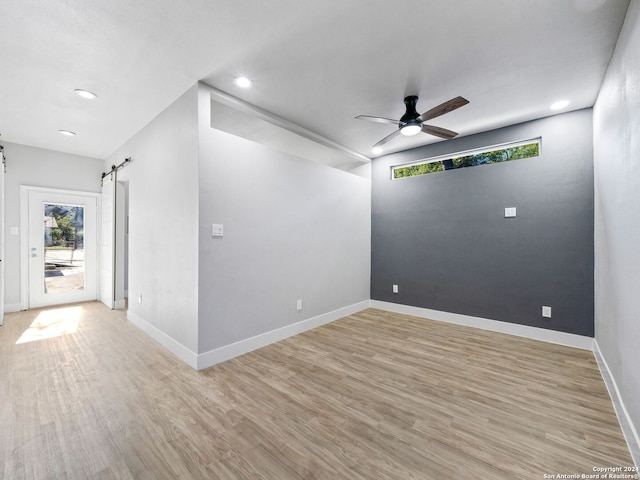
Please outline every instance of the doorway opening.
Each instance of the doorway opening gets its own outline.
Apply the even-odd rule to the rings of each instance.
[[[107,306],[112,309],[121,309],[127,307],[128,275],[128,214],[129,194],[128,181],[117,181],[117,172],[113,171],[104,175],[102,181],[102,200],[101,231],[100,293],[99,299]]]
[[[128,302],[129,241],[129,181],[118,181],[117,187],[116,206],[116,239],[115,246],[116,268],[115,272],[116,276],[116,299],[121,300],[116,303],[115,308],[128,308]]]

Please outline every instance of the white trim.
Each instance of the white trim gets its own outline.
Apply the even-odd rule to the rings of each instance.
[[[5,313],[9,313],[18,312],[21,310],[21,304],[19,303],[15,303],[11,304],[6,304],[4,305],[4,309]]]
[[[193,352],[183,345],[138,315],[129,310],[127,313],[127,319],[149,336],[184,362],[196,370],[197,364],[197,354]]]
[[[29,289],[28,282],[28,227],[28,203],[29,187],[20,185],[20,269],[21,273],[20,282],[20,310],[26,310],[28,307],[28,293]]]
[[[370,300],[357,303],[283,327],[208,351],[197,356],[197,369],[200,370],[260,348],[306,331],[334,321],[349,315],[362,311],[370,306]]]
[[[609,394],[620,425],[631,455],[636,467],[640,467],[640,437],[626,408],[614,377],[600,349],[598,342],[594,339],[594,354]]]
[[[439,321],[513,335],[586,350],[593,350],[593,338],[584,336],[551,330],[476,317],[392,303],[372,300],[371,307],[397,313],[405,314]]]

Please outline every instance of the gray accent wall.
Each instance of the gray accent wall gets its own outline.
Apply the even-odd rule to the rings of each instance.
[[[594,334],[593,174],[592,110],[585,109],[435,144],[375,159],[372,165],[372,254],[371,299],[590,336]],[[391,180],[391,166],[466,150],[541,137],[541,156],[533,158],[447,171],[415,177]],[[517,207],[517,217],[504,218],[504,207]],[[542,318],[542,305],[552,306],[552,318]],[[392,293],[393,284],[399,285],[399,294]]]
[[[625,424],[630,423],[634,433],[626,435],[636,466],[640,465],[640,350],[640,107],[640,1],[632,0],[625,23],[594,108],[595,219],[595,329],[597,345],[609,369],[624,408],[618,410],[625,433]]]

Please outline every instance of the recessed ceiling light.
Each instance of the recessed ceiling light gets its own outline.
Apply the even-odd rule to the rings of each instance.
[[[383,151],[382,147],[376,147],[372,148],[372,153],[378,155],[376,154],[381,154]]]
[[[75,93],[79,96],[86,99],[94,99],[98,96],[94,93],[86,90],[80,89],[75,89],[74,92]]]
[[[253,85],[253,81],[247,77],[243,76],[239,76],[234,78],[234,81],[235,85],[241,88],[249,88]]]
[[[567,100],[561,100],[552,104],[550,107],[553,110],[558,110],[564,108],[569,105],[570,102]]]
[[[65,130],[58,130],[59,133],[66,136],[76,136],[76,133],[75,133],[71,131]]]

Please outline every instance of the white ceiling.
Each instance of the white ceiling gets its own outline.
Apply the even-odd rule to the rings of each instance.
[[[411,93],[419,96],[420,113],[459,94],[470,100],[469,105],[429,122],[465,135],[552,114],[548,106],[557,99],[570,99],[569,110],[592,106],[623,22],[629,0],[449,0],[440,2],[421,0],[131,0],[0,0],[0,140],[105,159],[198,80],[369,157],[371,145],[393,131],[394,126],[355,120],[359,114],[399,118],[404,111],[403,97]],[[441,140],[421,133],[414,138],[398,137],[386,146],[387,153]],[[232,84],[233,77],[242,73],[254,78],[254,88],[243,92]],[[77,87],[98,93],[98,100],[86,101],[73,94]],[[74,130],[76,137],[63,137],[58,129]]]

